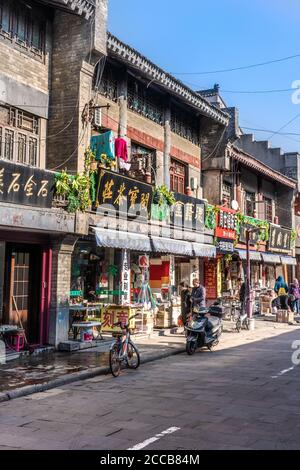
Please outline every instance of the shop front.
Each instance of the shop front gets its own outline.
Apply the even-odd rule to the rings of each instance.
[[[67,222],[62,222],[60,228],[56,211],[52,209],[54,173],[49,172],[9,162],[1,161],[0,168],[0,335],[5,342],[9,350],[22,350],[25,346],[25,340],[32,345],[48,344],[49,334],[51,282],[52,268],[52,245],[59,233],[60,229],[65,230],[70,219],[66,217]],[[68,225],[74,229],[74,222]]]

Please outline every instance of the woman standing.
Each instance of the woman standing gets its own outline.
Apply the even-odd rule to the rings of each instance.
[[[191,294],[189,286],[187,282],[182,282],[180,283],[181,291],[181,313],[183,325],[184,326],[186,325],[188,318],[191,312]]]
[[[293,312],[299,314],[300,312],[300,290],[299,283],[297,279],[293,279],[295,280],[290,284],[289,293]]]

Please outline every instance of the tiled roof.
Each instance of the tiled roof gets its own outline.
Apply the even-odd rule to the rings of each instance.
[[[62,9],[67,11],[71,11],[79,15],[85,16],[87,20],[94,14],[95,10],[95,0],[38,0],[38,2],[54,7]]]
[[[156,65],[147,58],[134,49],[117,38],[110,33],[108,33],[107,45],[108,53],[109,55],[127,63],[138,70],[150,79],[150,81],[156,82],[160,86],[198,110],[203,114],[223,125],[227,125],[229,121],[228,115],[224,112],[212,105],[203,97],[188,87],[183,83]]]
[[[229,148],[229,154],[231,157],[258,172],[263,174],[269,178],[291,188],[296,188],[296,181],[284,175],[268,166],[255,158],[243,150],[232,144]]]

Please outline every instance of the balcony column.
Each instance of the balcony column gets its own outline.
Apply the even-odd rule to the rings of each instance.
[[[170,107],[169,105],[165,111],[164,137],[164,184],[168,187],[166,188],[170,188],[170,164],[171,142],[171,125],[170,127],[171,117]]]
[[[127,109],[128,111],[127,104],[127,75],[126,70],[125,72],[122,76],[122,80],[120,81],[118,85],[119,89],[119,95],[118,99],[119,107],[119,128],[118,133],[120,138],[126,138],[127,134],[127,122],[128,114]]]

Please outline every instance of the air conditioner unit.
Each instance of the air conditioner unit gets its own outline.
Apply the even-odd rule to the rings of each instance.
[[[192,191],[195,191],[198,187],[198,182],[196,177],[191,177],[190,180],[190,186]]]
[[[96,126],[101,127],[102,125],[102,112],[101,108],[95,108],[94,113],[94,123]]]

